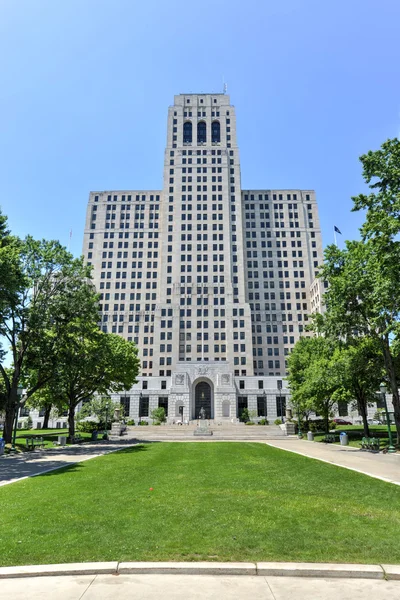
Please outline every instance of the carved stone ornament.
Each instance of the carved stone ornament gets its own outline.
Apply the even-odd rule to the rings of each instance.
[[[184,374],[177,374],[175,377],[175,381],[176,385],[184,385],[184,382],[185,378]]]
[[[197,373],[198,371],[198,375],[208,375],[209,371],[209,368],[206,366],[202,367],[199,367]]]
[[[222,384],[225,385],[229,385],[230,381],[230,375],[228,374],[223,374],[221,380]]]

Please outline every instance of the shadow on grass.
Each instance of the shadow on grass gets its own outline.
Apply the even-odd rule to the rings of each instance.
[[[78,471],[82,469],[85,465],[86,460],[82,462],[74,463],[70,465],[66,464],[46,473],[39,473],[32,476],[35,477],[50,477],[56,475],[62,474],[68,471],[69,472]],[[121,449],[113,453],[113,456],[117,456],[120,454],[127,454],[136,453],[148,450],[148,448],[142,444],[139,444],[133,447]],[[107,454],[103,455],[94,458],[102,458],[103,456],[107,456]]]
[[[56,475],[69,469],[77,470],[83,466],[79,457],[91,456],[95,451],[92,445],[81,446],[80,445],[67,447],[60,451],[72,457],[76,456],[78,461],[69,463],[60,456],[57,456],[59,450],[41,451],[36,451],[3,458],[1,459],[0,486],[8,483],[12,483],[16,480],[27,477],[35,477]],[[95,458],[107,455],[110,450],[117,446],[115,454],[122,452],[139,452],[147,449],[142,440],[134,446],[130,447],[121,447],[120,443],[106,442],[102,444],[97,444],[97,448],[100,452]],[[133,443],[132,439],[129,443]]]

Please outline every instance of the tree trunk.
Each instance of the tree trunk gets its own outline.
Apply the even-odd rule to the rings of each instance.
[[[69,438],[71,442],[75,435],[75,406],[74,406],[70,404],[69,409],[68,416]]]
[[[362,393],[360,393],[360,394],[357,398],[357,406],[362,418],[363,424],[364,436],[366,437],[370,437],[370,432],[367,417],[367,402],[364,397]]]
[[[400,444],[400,401],[399,394],[395,369],[393,358],[391,354],[389,345],[389,341],[387,338],[383,343],[383,352],[384,356],[385,368],[389,382],[390,391],[392,392],[392,401],[394,409],[394,414],[395,422],[397,433],[397,444]]]
[[[43,429],[48,429],[49,425],[49,421],[50,415],[52,408],[52,404],[46,404],[45,407],[44,419],[43,424]]]
[[[327,435],[329,432],[329,400],[328,402],[324,408],[325,413],[324,417],[325,423],[325,431]]]
[[[3,435],[6,444],[10,444],[12,442],[12,438],[14,422],[18,399],[17,390],[17,386],[12,385],[9,392],[6,402],[5,413],[5,418]]]

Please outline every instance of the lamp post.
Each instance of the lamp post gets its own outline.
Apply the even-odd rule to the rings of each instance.
[[[283,410],[282,401],[282,396],[281,392],[282,388],[282,382],[283,381],[279,380],[277,382],[277,387],[279,391],[279,402],[281,414],[281,419],[283,424],[284,422]]]
[[[297,408],[298,418],[298,436],[301,440],[302,436],[301,426],[300,411],[300,403],[299,403]]]
[[[16,451],[15,443],[16,441],[16,436],[18,425],[18,417],[20,406],[20,400],[22,396],[23,391],[22,387],[18,386],[17,391],[17,398],[15,407],[15,411],[14,426],[12,444],[11,451],[14,452]]]
[[[265,410],[265,415],[264,419],[265,421],[265,427],[267,424],[267,397],[265,389],[263,391],[264,402]]]
[[[107,440],[108,438],[107,428],[108,416],[109,404],[109,400],[107,400],[106,404],[105,421],[105,426],[104,439]]]
[[[380,386],[380,391],[385,410],[387,424],[388,432],[389,443],[388,452],[391,453],[397,452],[393,444],[392,431],[391,432],[390,419],[387,405],[386,396],[387,388],[385,384],[386,383],[381,383]]]

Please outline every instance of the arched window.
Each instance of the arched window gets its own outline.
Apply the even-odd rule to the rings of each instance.
[[[183,128],[183,143],[192,143],[192,123],[190,122],[185,122]]]
[[[220,141],[220,124],[218,121],[214,121],[213,123],[212,121],[212,142],[215,143],[219,143]]]
[[[197,126],[197,142],[200,143],[206,143],[206,124],[204,121],[200,121]]]

